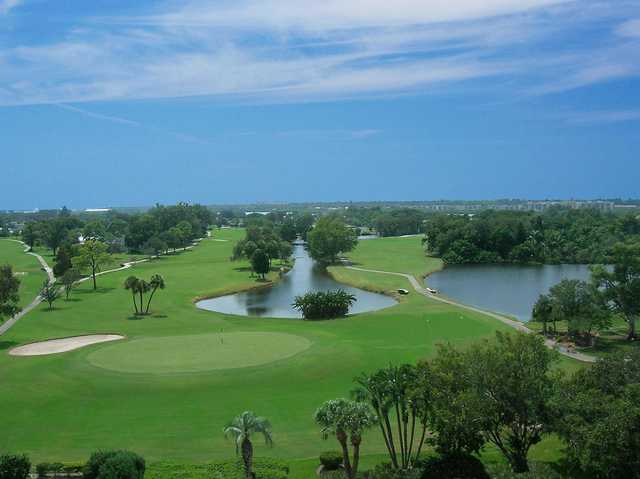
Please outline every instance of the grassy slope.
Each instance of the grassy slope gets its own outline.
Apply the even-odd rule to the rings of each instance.
[[[24,253],[24,245],[15,241],[4,239],[0,239],[0,264],[8,263],[12,265],[14,273],[27,273],[19,276],[21,282],[19,291],[20,297],[20,306],[23,307],[29,304],[38,294],[43,284],[47,277],[36,257]]]
[[[93,449],[111,447],[132,448],[152,460],[174,459],[199,462],[233,455],[233,445],[222,438],[221,428],[234,415],[248,408],[271,419],[276,435],[276,447],[269,452],[258,444],[257,454],[296,458],[294,464],[294,477],[309,477],[320,451],[335,448],[334,442],[324,443],[312,419],[313,410],[325,399],[347,395],[355,375],[394,363],[409,362],[432,354],[436,343],[444,340],[464,344],[506,328],[490,318],[411,294],[395,307],[342,320],[322,322],[306,322],[284,319],[255,319],[227,316],[195,309],[191,299],[256,285],[241,264],[228,261],[234,241],[241,237],[241,231],[224,230],[215,236],[232,240],[228,242],[205,241],[194,250],[99,278],[99,292],[91,292],[87,283],[80,287],[71,303],[59,302],[57,311],[48,312],[42,306],[19,322],[0,342],[0,409],[3,413],[3,433],[0,437],[0,449],[27,452],[36,460],[83,460]],[[4,350],[15,344],[41,339],[95,332],[121,332],[131,339],[216,332],[223,328],[225,332],[244,331],[290,332],[311,340],[312,347],[293,358],[251,368],[172,375],[151,375],[119,373],[96,368],[85,359],[88,354],[109,345],[99,345],[56,356],[25,358],[9,357]],[[386,269],[396,259],[395,269],[419,275],[438,265],[423,257],[416,238],[363,241],[352,256],[364,267]],[[129,273],[147,277],[156,272],[164,274],[169,289],[158,293],[152,308],[159,313],[141,320],[131,318],[131,298],[120,286]],[[365,439],[364,454],[384,452],[379,435],[372,433]],[[350,279],[378,284],[384,275],[360,273]],[[385,277],[385,288],[407,287],[404,278]],[[541,456],[557,454],[555,447],[539,447]],[[338,267],[333,274],[354,273]]]

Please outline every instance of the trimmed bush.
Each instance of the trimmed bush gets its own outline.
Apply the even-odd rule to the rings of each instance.
[[[390,463],[383,463],[377,465],[374,470],[363,475],[363,479],[421,479],[423,476],[423,469],[419,466],[410,470],[400,470],[393,468]]]
[[[232,460],[217,461],[206,464],[187,464],[168,462],[153,463],[149,465],[145,475],[145,479],[245,479],[244,472],[244,467],[241,459],[234,459]],[[253,467],[257,479],[287,479],[289,472],[289,468],[287,463],[281,460],[269,458],[254,458]]]
[[[451,455],[439,457],[433,457],[426,460],[423,464],[424,473],[421,479],[491,479],[483,464],[477,457],[470,455],[464,455]]]
[[[29,475],[31,464],[29,458],[25,455],[2,455],[0,458],[0,479],[26,479]]]
[[[566,476],[555,470],[551,465],[542,463],[530,462],[529,464],[530,468],[529,472],[517,474],[513,472],[510,466],[506,464],[493,464],[487,467],[487,469],[492,479],[561,479]]]
[[[319,457],[320,462],[324,467],[324,471],[330,471],[339,469],[343,462],[343,456],[341,452],[335,451],[328,451],[322,453]]]
[[[310,292],[300,296],[296,296],[292,306],[302,313],[303,318],[312,320],[323,319],[329,319],[347,316],[349,309],[356,300],[355,296],[341,289],[334,290],[336,291],[318,292]]]
[[[84,469],[83,476],[86,479],[142,479],[145,472],[145,462],[143,458],[135,453],[128,451],[121,450],[119,451],[99,451],[92,454]]]

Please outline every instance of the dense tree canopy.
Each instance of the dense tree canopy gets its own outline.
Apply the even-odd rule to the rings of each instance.
[[[0,265],[0,323],[6,318],[9,318],[16,314],[20,311],[19,304],[19,292],[20,280],[14,275],[12,267],[7,264],[4,265]]]
[[[425,225],[425,241],[428,251],[448,263],[493,263],[504,262],[525,263],[529,262],[552,263],[586,263],[597,264],[604,263],[614,244],[623,239],[638,235],[640,220],[631,215],[622,217],[593,210],[579,210],[553,209],[542,214],[530,212],[510,212],[485,211],[473,216],[465,215],[434,215],[428,218]]]
[[[335,216],[326,216],[319,219],[313,228],[307,235],[309,252],[312,258],[318,261],[326,263],[333,263],[337,261],[339,254],[351,251],[357,245],[357,236],[354,230],[348,228],[342,218]]]

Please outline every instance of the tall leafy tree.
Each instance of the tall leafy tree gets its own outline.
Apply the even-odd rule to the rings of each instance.
[[[258,248],[251,257],[251,263],[253,271],[257,274],[261,275],[261,279],[265,279],[265,275],[269,272],[270,268],[270,259],[268,254],[264,251]]]
[[[55,261],[53,269],[54,274],[57,278],[63,276],[65,272],[73,267],[72,260],[73,252],[71,244],[65,242],[59,246],[55,257]]]
[[[264,417],[256,416],[252,411],[246,411],[235,417],[223,430],[225,437],[233,437],[236,445],[236,453],[240,452],[243,460],[246,478],[251,479],[254,477],[253,470],[253,444],[251,440],[254,435],[262,435],[267,446],[272,446],[273,442],[272,427],[269,421]]]
[[[320,427],[325,440],[331,435],[335,436],[341,447],[343,455],[343,463],[348,479],[355,479],[359,468],[360,448],[364,432],[374,426],[377,419],[371,410],[368,404],[342,398],[327,401],[316,411],[314,417],[316,422]],[[349,444],[352,448],[352,457],[350,457]]]
[[[551,367],[557,359],[557,353],[547,348],[542,337],[520,333],[514,334],[504,334],[498,332],[494,343],[487,342],[471,349],[467,361],[471,372],[470,377],[475,398],[483,412],[481,423],[486,439],[497,447],[509,462],[514,472],[521,473],[529,470],[527,456],[530,448],[541,440],[543,434],[548,431],[551,418],[550,402],[554,392],[554,382],[551,377]]]
[[[67,238],[69,230],[68,223],[62,218],[57,218],[46,222],[44,229],[44,240],[47,246],[51,249],[54,256],[56,255],[58,248]]]
[[[532,321],[538,322],[542,324],[543,331],[543,335],[547,337],[548,331],[548,323],[554,323],[554,333],[556,332],[555,323],[555,318],[553,312],[553,302],[549,296],[545,294],[541,294],[533,307],[532,316]]]
[[[587,337],[590,344],[593,344],[594,338],[592,332],[609,326],[611,318],[603,304],[602,295],[594,286],[579,280],[564,280],[550,288],[549,298],[550,298],[553,319],[566,321],[568,328],[568,333],[575,338]]]
[[[93,289],[96,290],[97,288],[96,276],[100,269],[110,258],[107,245],[98,240],[88,239],[78,249],[78,256],[71,259],[74,266],[79,269],[89,269],[92,277],[93,285]]]
[[[640,394],[640,351],[633,350],[601,359],[590,368],[578,370],[573,376],[565,380],[557,392],[554,403],[555,414],[554,431],[565,441],[568,462],[580,473],[575,476],[599,479],[640,478],[640,456],[638,452],[640,445]]]
[[[336,261],[340,253],[351,251],[357,245],[357,236],[355,231],[347,227],[343,220],[339,217],[335,216],[326,216],[319,219],[314,227],[307,235],[308,246],[311,257],[316,260],[326,263],[332,263]]]
[[[65,295],[65,299],[68,301],[73,290],[77,282],[80,278],[80,273],[74,268],[66,270],[60,281],[64,289]]]
[[[467,353],[459,350],[448,344],[438,345],[438,351],[435,357],[428,361],[418,363],[416,388],[420,395],[429,397],[430,407],[428,421],[429,429],[433,434],[429,441],[443,457],[463,457],[480,451],[486,441],[482,425],[484,414],[481,400],[473,388],[474,371],[470,367]]]
[[[29,251],[32,251],[34,246],[36,242],[39,238],[39,231],[38,227],[36,223],[32,221],[32,222],[27,222],[22,232],[22,239],[27,246],[29,247]]]
[[[0,321],[4,316],[9,318],[20,312],[19,301],[19,292],[20,280],[14,275],[12,267],[9,264],[0,265]]]
[[[637,319],[640,314],[640,241],[615,244],[607,263],[613,266],[612,271],[602,266],[597,266],[592,269],[592,281],[601,288],[606,301],[613,311],[623,317],[628,325],[627,339],[633,340],[637,338],[636,323]]]
[[[39,294],[42,299],[47,302],[49,306],[49,310],[53,310],[53,304],[60,296],[59,286],[55,283],[51,283],[47,280],[45,280]]]

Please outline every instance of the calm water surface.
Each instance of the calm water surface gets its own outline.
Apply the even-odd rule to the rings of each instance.
[[[294,249],[295,263],[293,269],[272,287],[239,293],[201,301],[197,303],[198,308],[229,314],[264,317],[301,318],[301,314],[290,306],[296,296],[311,291],[321,291],[334,290],[340,288],[356,296],[357,300],[350,310],[350,314],[377,310],[392,306],[397,303],[394,299],[385,295],[369,292],[339,283],[334,280],[318,267],[301,244],[295,244]]]
[[[530,321],[532,308],[540,294],[547,293],[550,287],[564,279],[588,280],[590,275],[588,265],[548,265],[534,266],[512,265],[450,265],[442,271],[430,275],[426,280],[428,286],[437,290],[442,294],[461,303],[515,317],[523,321]]]

